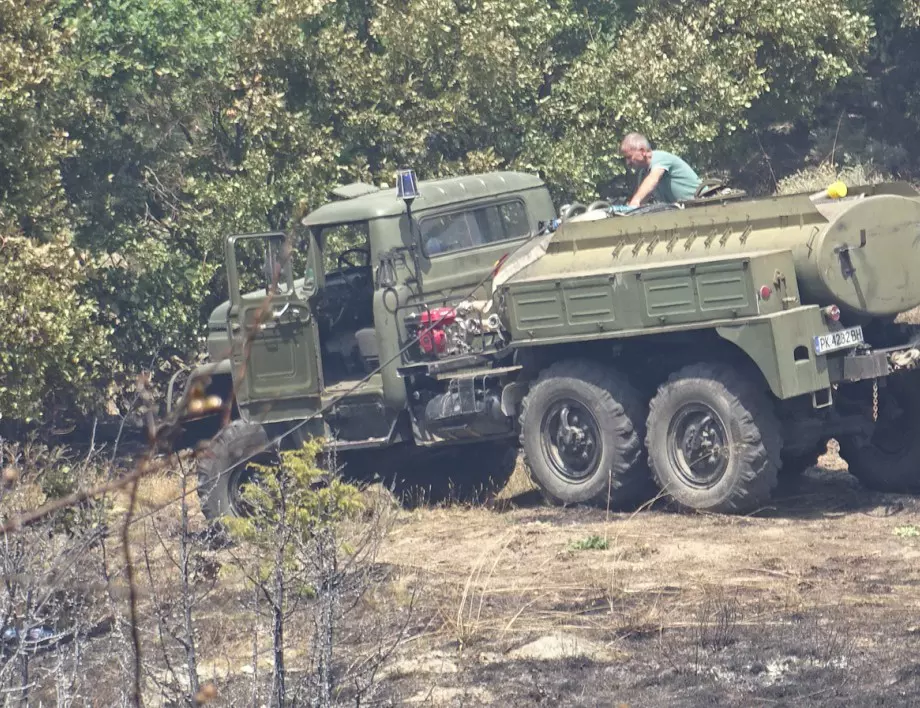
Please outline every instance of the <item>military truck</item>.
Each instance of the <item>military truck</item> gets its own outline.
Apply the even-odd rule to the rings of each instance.
[[[208,518],[247,513],[239,492],[252,477],[251,465],[317,435],[349,465],[388,470],[434,485],[502,485],[512,472],[519,447],[534,480],[550,503],[598,503],[626,509],[660,495],[685,508],[724,513],[746,513],[768,503],[781,474],[795,475],[810,464],[833,436],[853,473],[870,489],[914,490],[920,481],[918,419],[919,331],[897,317],[920,303],[920,194],[902,182],[852,188],[847,195],[807,194],[754,198],[720,190],[683,203],[628,210],[604,202],[555,208],[546,185],[536,176],[511,171],[418,182],[408,170],[393,189],[357,183],[337,190],[336,199],[307,214],[293,234],[236,234],[225,241],[230,299],[214,310],[209,323],[209,361],[190,371],[182,391],[171,381],[170,406],[192,438],[210,440],[198,466],[202,507]],[[278,276],[274,288],[255,280],[262,262]],[[263,256],[245,252],[258,244]]]

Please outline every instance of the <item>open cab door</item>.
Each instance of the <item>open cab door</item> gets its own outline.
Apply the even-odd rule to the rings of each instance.
[[[230,304],[228,316],[232,344],[231,355],[237,402],[245,418],[262,423],[301,419],[319,410],[322,385],[316,324],[311,309],[311,300],[318,288],[317,250],[309,234],[303,244],[293,245],[284,233],[230,235],[226,242]],[[303,280],[294,280],[295,268],[304,274]]]

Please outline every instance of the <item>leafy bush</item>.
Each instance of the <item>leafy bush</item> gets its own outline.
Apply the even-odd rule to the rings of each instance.
[[[101,403],[103,391],[99,384],[108,380],[115,366],[108,338],[110,331],[97,324],[98,305],[81,291],[90,274],[92,263],[82,258],[64,237],[42,244],[22,236],[3,236],[0,231],[0,387],[0,416],[27,422],[57,418],[72,406],[86,413]]]

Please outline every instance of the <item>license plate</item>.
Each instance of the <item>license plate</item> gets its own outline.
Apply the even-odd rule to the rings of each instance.
[[[816,354],[825,354],[829,352],[856,346],[864,341],[862,329],[860,326],[816,336],[814,338],[814,346]]]

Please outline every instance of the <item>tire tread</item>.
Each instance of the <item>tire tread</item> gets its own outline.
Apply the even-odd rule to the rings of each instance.
[[[267,446],[269,442],[268,435],[263,426],[237,419],[221,429],[212,439],[207,451],[198,458],[198,491],[202,513],[209,522],[215,522],[223,515],[231,513],[229,490],[231,476],[226,470],[240,460]]]
[[[646,446],[651,450],[657,426],[669,423],[661,414],[674,390],[684,382],[702,382],[706,385],[724,388],[727,393],[726,402],[734,420],[738,422],[747,453],[747,461],[743,468],[741,483],[734,486],[728,498],[706,507],[706,511],[718,513],[742,513],[750,511],[768,502],[778,483],[778,472],[781,465],[782,437],[781,426],[766,391],[727,364],[701,362],[688,365],[671,374],[652,399],[649,406],[649,421],[646,437]],[[649,453],[649,466],[659,488],[666,492],[670,477],[656,463],[654,454]]]
[[[522,403],[520,418],[520,440],[524,462],[533,476],[538,476],[527,454],[526,440],[530,417],[541,415],[532,408],[535,394],[561,380],[578,380],[599,389],[599,402],[617,422],[612,432],[618,448],[615,465],[610,471],[609,497],[604,502],[629,505],[645,501],[654,495],[654,488],[645,461],[645,450],[642,443],[645,423],[644,404],[641,394],[626,378],[614,369],[588,359],[567,359],[553,363],[539,374]],[[545,499],[552,504],[572,503],[549,492],[537,477],[538,485]]]

